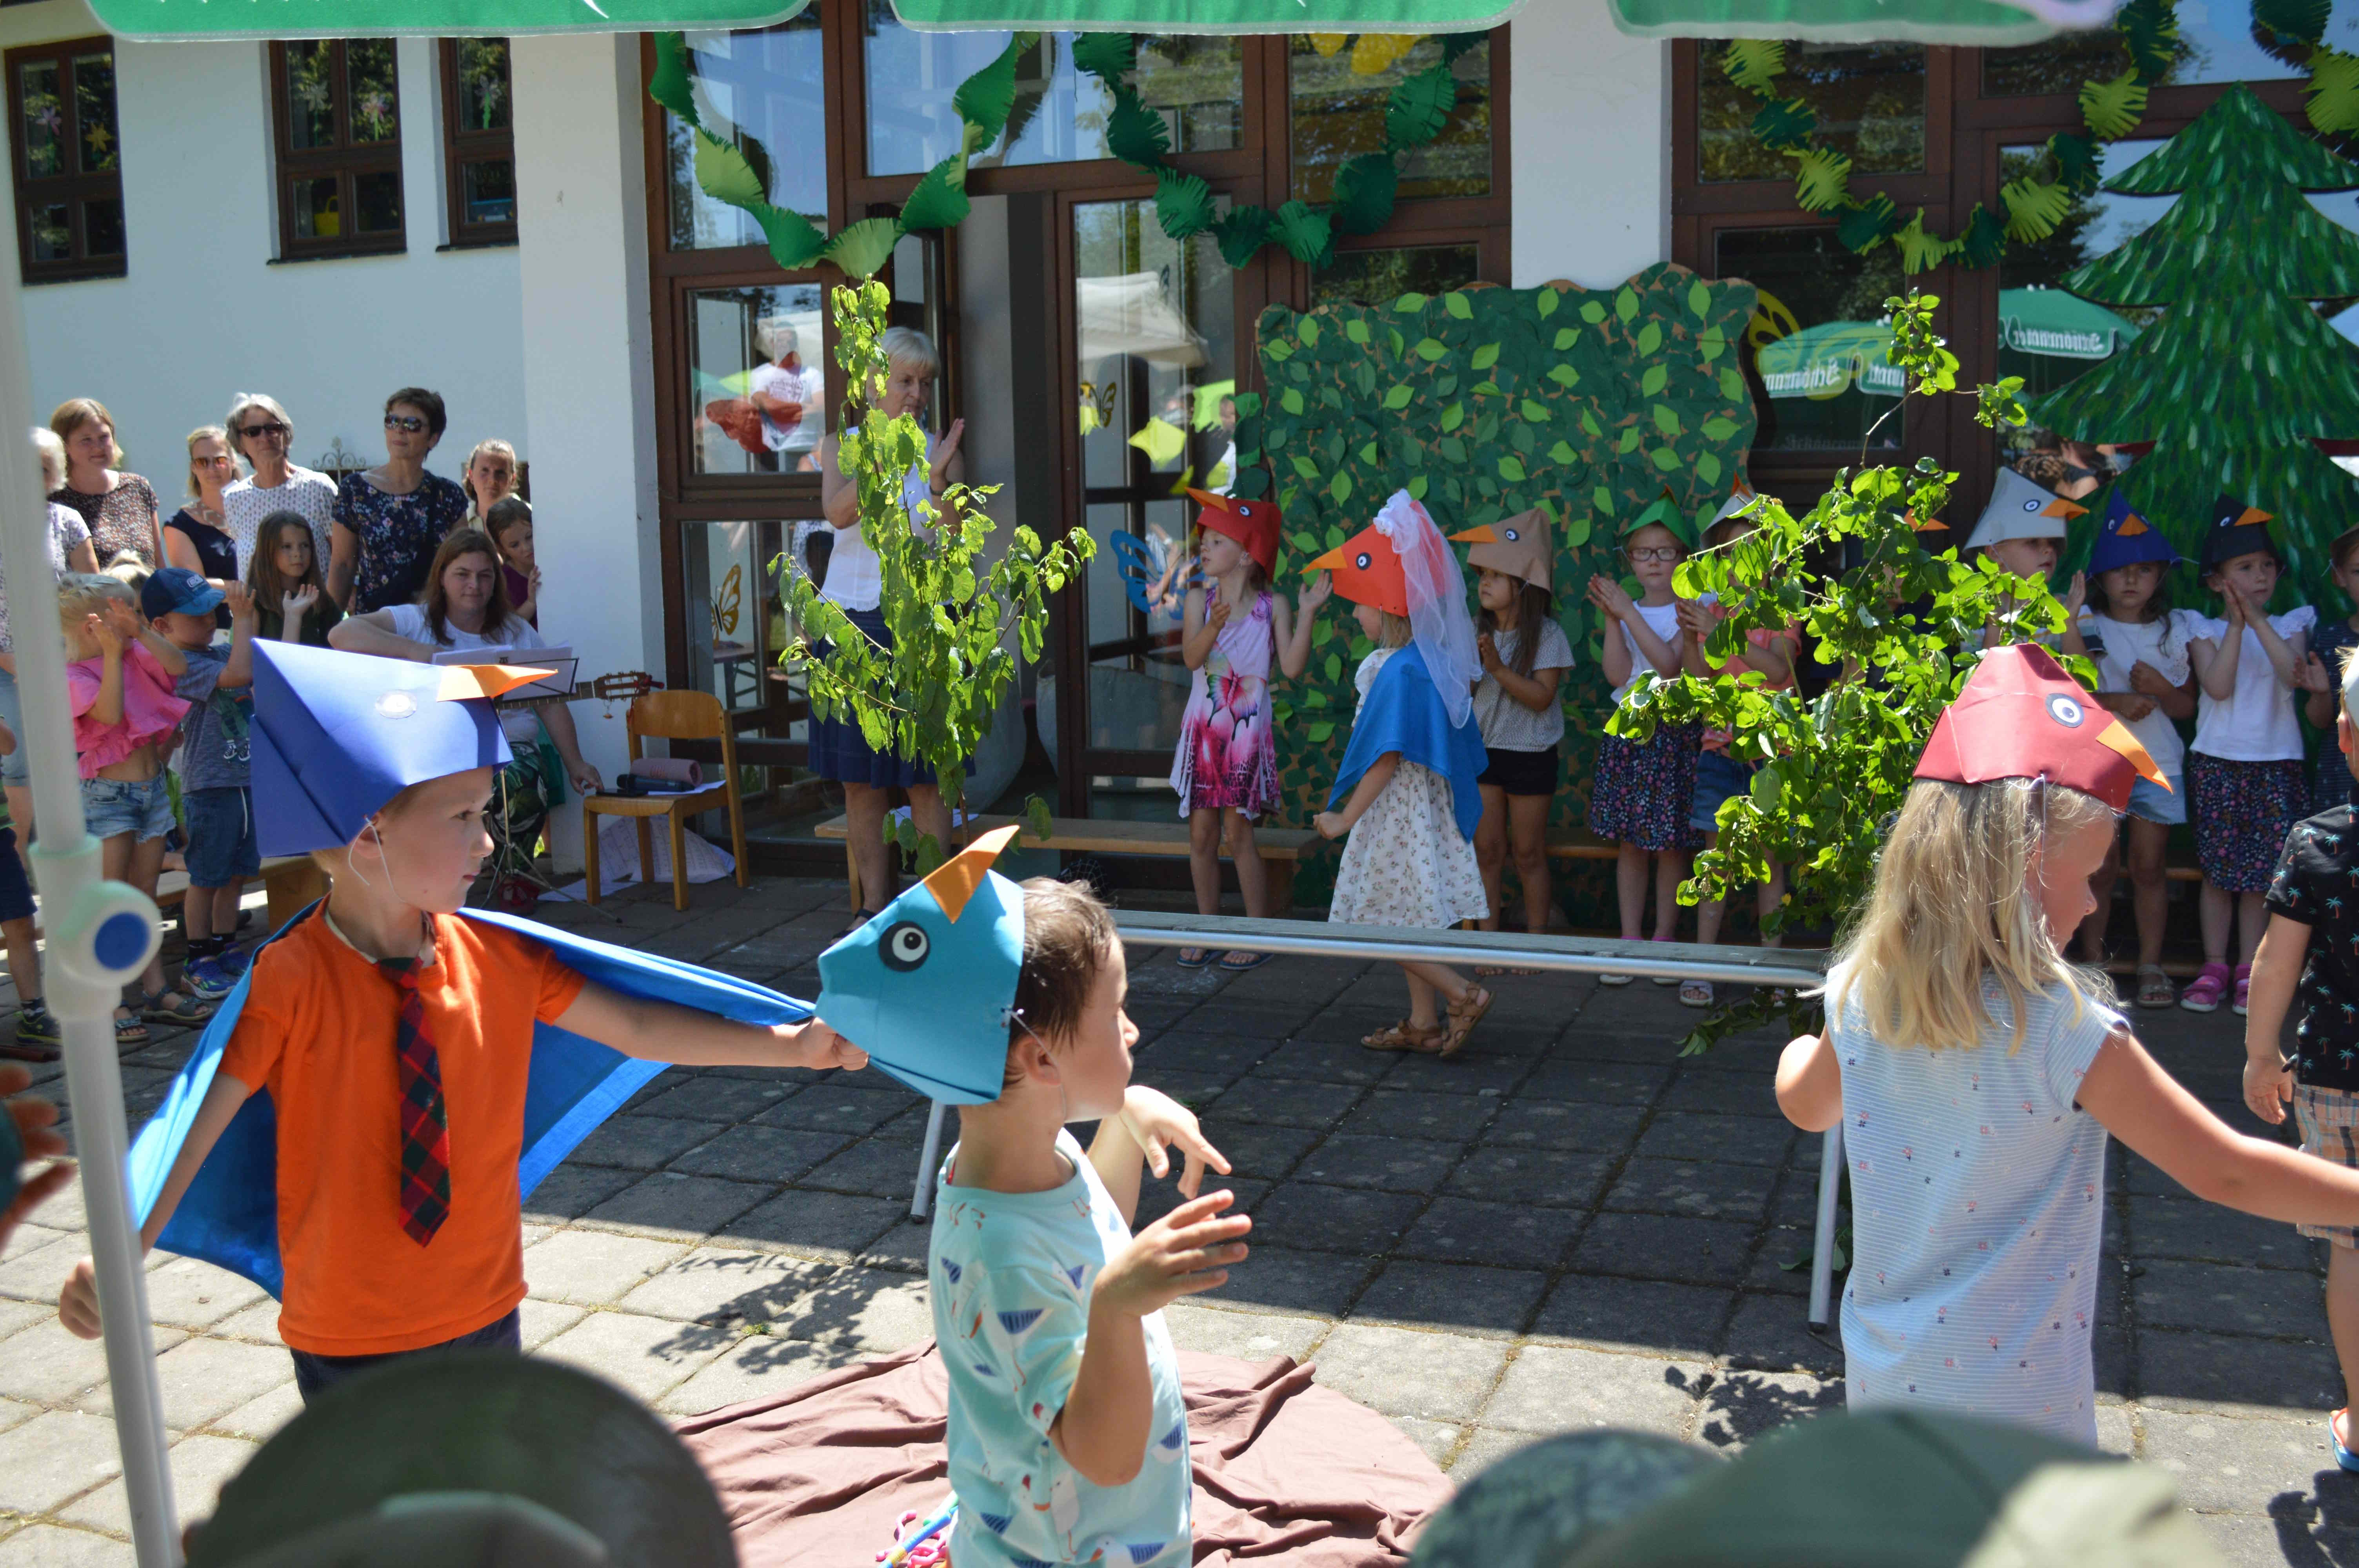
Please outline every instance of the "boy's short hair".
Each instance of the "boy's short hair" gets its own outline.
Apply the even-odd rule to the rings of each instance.
[[[1027,1032],[1055,1048],[1079,1030],[1091,993],[1117,938],[1109,909],[1084,885],[1039,876],[1023,881],[1025,923],[1024,950],[1012,1007],[1022,1022],[1010,1023],[1010,1046]]]

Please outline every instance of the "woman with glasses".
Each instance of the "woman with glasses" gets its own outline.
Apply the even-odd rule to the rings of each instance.
[[[121,553],[135,557],[152,570],[165,564],[156,493],[145,477],[118,470],[125,455],[115,442],[115,427],[110,412],[94,398],[73,398],[57,406],[49,427],[64,445],[68,464],[64,483],[49,492],[48,499],[75,511],[89,529],[97,557],[103,568]]]
[[[234,481],[222,491],[223,526],[233,545],[240,571],[250,566],[257,533],[264,520],[277,511],[293,511],[302,515],[311,527],[318,561],[330,559],[337,486],[332,477],[291,462],[292,432],[290,416],[277,401],[266,394],[239,393],[234,397],[225,421],[233,453],[243,456],[252,471],[249,477]]]
[[[186,440],[189,456],[188,492],[191,499],[165,524],[164,543],[168,564],[194,571],[219,590],[238,580],[238,553],[224,527],[223,490],[237,476],[237,462],[230,450],[226,428],[209,425],[191,431]],[[229,626],[228,607],[222,605],[215,611],[217,625]]]
[[[331,596],[354,615],[417,601],[428,584],[431,564],[443,540],[469,514],[469,501],[458,483],[425,470],[424,460],[445,432],[447,420],[444,400],[431,390],[409,386],[394,392],[386,404],[384,425],[387,459],[382,466],[346,476],[338,487],[328,580]]]

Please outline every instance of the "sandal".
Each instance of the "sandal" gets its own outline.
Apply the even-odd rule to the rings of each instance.
[[[2231,979],[2231,971],[2224,962],[2208,962],[2201,967],[2197,977],[2180,996],[2179,1004],[2184,1010],[2200,1013],[2209,1013],[2217,1010],[2227,992]]]
[[[1210,950],[1200,947],[1182,947],[1179,952],[1177,958],[1178,967],[1189,969],[1199,969],[1209,966],[1213,959]]]
[[[853,935],[862,929],[870,920],[874,919],[876,912],[865,909],[861,909],[853,912],[849,924],[838,938],[839,941]]]
[[[2347,1426],[2349,1419],[2347,1408],[2337,1410],[2330,1413],[2329,1425],[2332,1448],[2339,1467],[2347,1472],[2359,1471],[2359,1454],[2355,1454],[2347,1445],[2342,1434],[2342,1429]]]
[[[1251,953],[1239,950],[1234,950],[1227,953],[1217,967],[1226,973],[1243,973],[1257,968],[1270,960],[1273,955],[1266,953]]]
[[[1434,1054],[1443,1037],[1443,1031],[1439,1025],[1421,1030],[1415,1027],[1408,1019],[1366,1035],[1361,1043],[1364,1048],[1380,1052],[1408,1052],[1419,1054]]]
[[[1715,998],[1713,984],[1709,981],[1690,979],[1681,982],[1677,999],[1681,1005],[1695,1008],[1708,1008],[1713,1005]]]
[[[151,1033],[143,1022],[126,1008],[118,1007],[114,1022],[114,1033],[118,1047],[147,1043],[151,1037]]]
[[[2137,970],[2136,1006],[2146,1009],[2159,1009],[2171,1007],[2179,1000],[2176,987],[2162,968],[2157,965],[2141,965]]]
[[[1636,977],[1630,974],[1608,972],[1596,976],[1599,985],[1610,987],[1621,987],[1632,984]]]
[[[1474,1028],[1492,1008],[1495,1000],[1494,994],[1483,987],[1472,987],[1458,1002],[1450,1003],[1446,1010],[1449,1024],[1438,1054],[1443,1060],[1452,1059],[1460,1054]]]
[[[175,989],[167,989],[157,993],[144,994],[139,1011],[142,1018],[149,1022],[192,1026],[212,1017],[214,1008],[195,997]]]
[[[2248,995],[2252,966],[2248,963],[2238,965],[2234,971],[2234,984],[2232,1010],[2237,1016],[2245,1016],[2248,1011]]]

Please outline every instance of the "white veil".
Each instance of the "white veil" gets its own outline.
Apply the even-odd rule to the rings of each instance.
[[[1471,711],[1472,687],[1482,676],[1473,622],[1466,607],[1465,583],[1456,557],[1425,509],[1405,491],[1395,492],[1372,524],[1392,544],[1403,565],[1411,631],[1454,728],[1467,723]]]

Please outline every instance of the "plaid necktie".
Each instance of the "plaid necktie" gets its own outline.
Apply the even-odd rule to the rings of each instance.
[[[404,1230],[420,1246],[429,1244],[450,1214],[451,1194],[448,1116],[436,1047],[426,1032],[418,981],[418,960],[379,961],[378,968],[400,992],[401,1000],[396,1035],[401,1127],[399,1202]]]

